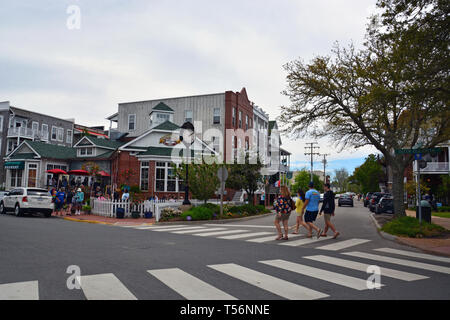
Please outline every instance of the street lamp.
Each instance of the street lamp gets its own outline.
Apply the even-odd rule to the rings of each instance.
[[[193,144],[195,136],[194,135],[194,127],[192,123],[190,122],[186,122],[181,126],[180,135],[180,141],[182,141],[185,146],[187,151],[186,156],[186,160],[188,160],[190,150],[190,146]],[[185,163],[186,169],[185,190],[185,198],[183,202],[183,205],[190,205],[191,203],[189,200],[188,174],[188,161]]]

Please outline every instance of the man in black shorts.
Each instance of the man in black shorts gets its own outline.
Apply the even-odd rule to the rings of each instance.
[[[322,232],[322,230],[313,224],[317,217],[319,211],[320,193],[314,189],[314,185],[312,181],[309,184],[309,191],[305,195],[305,202],[302,209],[302,214],[306,210],[304,217],[305,221],[309,228],[308,229],[309,232],[308,237],[310,237],[313,235],[311,233],[313,228],[317,233],[317,238],[319,238]]]

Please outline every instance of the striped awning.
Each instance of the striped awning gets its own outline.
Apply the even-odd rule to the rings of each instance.
[[[24,169],[24,161],[10,161],[5,163],[4,166],[5,169]]]

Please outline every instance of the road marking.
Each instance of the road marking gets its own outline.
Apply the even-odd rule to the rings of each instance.
[[[200,236],[204,237],[209,236],[223,235],[235,233],[248,232],[248,230],[242,230],[237,229],[239,230],[234,230],[222,231],[212,232],[202,233],[194,234],[194,236]]]
[[[0,300],[39,300],[38,281],[29,281],[27,282],[21,282],[5,284],[0,284]]]
[[[437,256],[426,254],[419,253],[408,251],[394,249],[388,248],[383,248],[379,249],[375,249],[375,251],[379,251],[382,252],[395,254],[407,256],[420,258],[430,260],[439,261],[443,262],[450,263],[450,258],[448,258]]]
[[[343,254],[356,257],[364,258],[372,260],[381,261],[389,263],[401,265],[409,267],[417,268],[432,271],[443,273],[450,274],[450,268],[434,265],[408,260],[394,258],[383,256],[359,252],[348,252]]]
[[[311,238],[307,238],[294,241],[288,241],[280,244],[280,245],[289,246],[298,246],[305,245],[313,243],[328,240],[332,238],[330,237],[321,237],[317,239],[318,238],[315,237]]]
[[[251,232],[249,233],[241,234],[218,237],[218,239],[222,239],[231,240],[245,238],[256,236],[266,235],[269,234],[273,234],[270,232]]]
[[[170,269],[148,270],[148,272],[180,295],[189,300],[236,300],[236,298],[222,291],[199,279],[177,268]]]
[[[253,239],[245,240],[249,242],[260,243],[272,241],[275,241],[275,239],[277,236],[278,235],[274,234],[271,236],[265,237]],[[299,237],[303,237],[306,235],[301,235],[297,234],[297,235],[290,234],[289,236],[290,240],[292,238]]]
[[[321,255],[317,255],[315,256],[309,256],[304,258],[325,263],[334,265],[350,269],[361,271],[367,273],[368,267],[372,265],[353,261],[332,257]],[[418,280],[427,279],[428,277],[416,274],[392,269],[388,268],[380,267],[381,275],[384,276],[405,281],[414,281]]]
[[[341,241],[335,243],[316,248],[316,249],[335,251],[341,250],[347,248],[365,243],[372,241],[370,240],[364,239],[360,239],[354,238],[356,239],[352,239]]]
[[[287,299],[296,300],[310,300],[328,297],[328,295],[287,281],[241,266],[232,263],[228,264],[209,265],[208,267],[255,286]]]
[[[173,231],[190,230],[198,229],[202,229],[205,227],[200,227],[196,226],[198,227],[174,227],[162,229],[157,229],[152,231],[162,232],[169,231],[167,232]]]
[[[273,224],[272,226],[252,225],[236,224],[226,224],[222,226],[231,227],[246,227],[263,228],[269,228],[274,229],[274,228]],[[217,226],[217,224],[203,224],[206,226]]]
[[[226,230],[226,228],[203,228],[203,229],[185,230],[172,232],[172,233],[177,234],[193,233],[198,232],[216,231],[222,230]]]
[[[84,276],[80,276],[80,281],[81,287],[85,295],[88,300],[138,300],[122,283],[113,273],[109,273],[107,274],[103,274]]]
[[[163,229],[172,228],[181,227],[185,227],[188,225],[163,225],[157,226],[151,225],[153,226],[147,226],[144,228],[153,229]]]
[[[276,260],[258,261],[261,263],[268,265],[300,274],[315,278],[321,280],[329,282],[361,291],[368,289],[366,280],[361,279],[325,270],[300,264],[294,263],[287,261],[278,259]]]

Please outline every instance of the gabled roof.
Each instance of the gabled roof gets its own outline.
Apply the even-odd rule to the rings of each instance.
[[[16,154],[15,154],[11,157],[8,158],[11,160],[24,160],[33,159],[37,156],[33,153],[18,153]]]
[[[174,112],[174,110],[172,109],[164,103],[162,102],[159,103],[159,104],[152,108],[152,111],[156,110],[159,111],[163,111]]]
[[[114,149],[114,150],[125,144],[125,142],[115,141],[107,139],[95,138],[97,137],[89,136],[85,136],[73,146],[76,147],[80,144],[80,142],[86,139],[92,143],[94,145],[98,147],[110,149]]]
[[[32,150],[34,150],[42,158],[60,159],[62,160],[76,158],[76,149],[71,147],[61,146],[50,144],[42,142],[32,141],[25,141],[24,143],[30,146]],[[15,154],[15,156],[19,154]]]
[[[164,122],[153,128],[153,130],[159,130],[170,131],[174,131],[180,128],[179,126],[173,123],[168,120]]]

